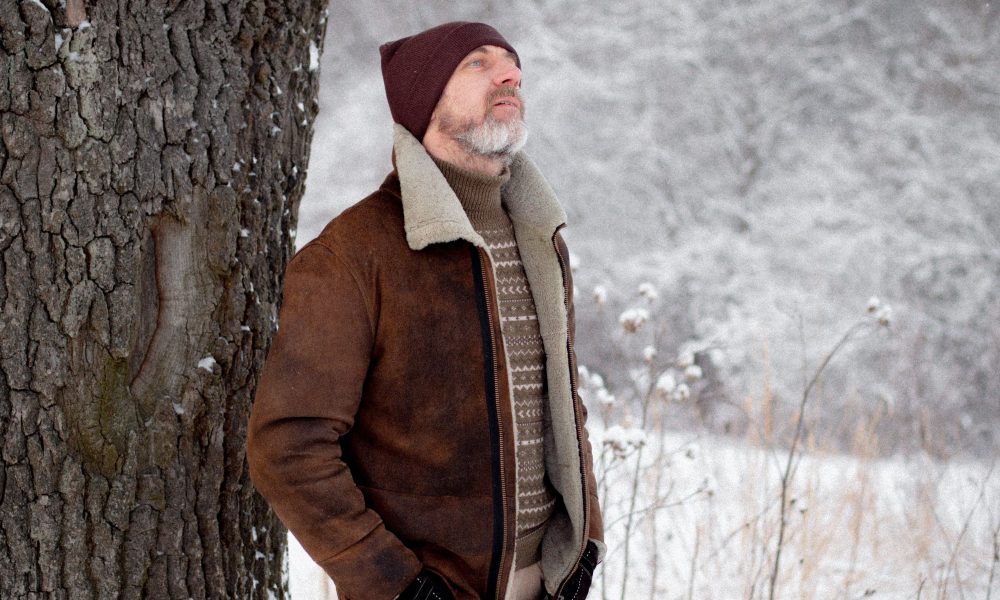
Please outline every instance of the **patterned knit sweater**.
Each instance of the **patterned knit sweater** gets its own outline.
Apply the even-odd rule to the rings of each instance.
[[[548,520],[555,508],[557,495],[545,474],[543,440],[547,399],[545,357],[534,303],[518,249],[512,224],[502,204],[501,189],[509,178],[509,171],[493,177],[472,173],[442,161],[435,161],[462,204],[474,229],[483,237],[490,251],[496,285],[502,336],[512,377],[517,447],[516,464],[518,497],[517,532],[515,563],[519,568],[533,564],[540,559],[540,544]]]

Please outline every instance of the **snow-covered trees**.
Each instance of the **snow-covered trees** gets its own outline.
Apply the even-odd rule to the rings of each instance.
[[[499,27],[525,57],[524,88],[531,134],[527,147],[568,207],[567,240],[588,266],[578,282],[582,290],[603,284],[604,310],[620,314],[626,307],[619,292],[647,279],[660,288],[673,337],[725,340],[727,361],[717,374],[732,397],[770,393],[790,403],[801,377],[791,365],[819,350],[812,341],[844,329],[846,310],[874,293],[896,306],[895,338],[874,356],[861,349],[827,374],[837,412],[891,404],[893,436],[904,445],[923,438],[935,452],[948,453],[958,444],[977,452],[995,447],[1000,405],[990,391],[1000,387],[998,328],[1000,273],[998,265],[1000,120],[996,119],[1000,86],[1000,4],[976,0],[962,2],[842,0],[820,3],[770,0],[766,2],[638,1],[604,4],[548,0],[518,0],[459,9],[446,4],[367,6],[346,9],[335,33],[343,46],[328,57],[339,82],[324,92],[334,133],[322,146],[347,149],[318,180],[316,201],[306,200],[306,239],[334,213],[371,190],[389,168],[389,115],[383,104],[376,44],[448,19],[485,19]],[[610,367],[606,339],[581,337],[580,352],[589,365]],[[580,314],[582,333],[597,333],[602,315]],[[914,417],[923,411],[943,428],[929,428]]]

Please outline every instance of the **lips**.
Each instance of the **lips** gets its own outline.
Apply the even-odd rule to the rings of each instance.
[[[490,98],[492,108],[505,106],[513,108],[519,111],[523,111],[523,105],[517,88],[510,86],[503,86],[493,91]]]

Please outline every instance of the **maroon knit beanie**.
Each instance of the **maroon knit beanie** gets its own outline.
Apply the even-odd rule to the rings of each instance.
[[[491,45],[505,48],[516,55],[516,51],[493,27],[482,23],[464,22],[449,22],[415,35],[380,45],[382,72],[388,101],[393,120],[407,128],[414,136],[422,141],[434,109],[448,81],[461,60],[471,51],[483,45]]]

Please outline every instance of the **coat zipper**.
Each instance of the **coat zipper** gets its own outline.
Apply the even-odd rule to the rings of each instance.
[[[573,341],[569,333],[569,290],[567,274],[568,266],[558,247],[556,240],[559,231],[565,225],[560,225],[552,236],[552,243],[561,267],[564,292],[564,301],[567,318],[567,360],[570,371],[571,397],[574,409],[574,418],[576,430],[578,452],[580,456],[580,469],[582,493],[583,521],[583,532],[582,543],[574,563],[574,567],[560,584],[553,598],[561,600],[564,589],[572,575],[580,565],[586,549],[589,529],[589,495],[586,484],[585,455],[583,448],[579,407],[576,401],[577,379],[576,367],[574,359]]]
[[[499,388],[499,365],[497,357],[496,336],[494,325],[492,304],[488,289],[488,272],[486,266],[487,257],[482,249],[474,247],[473,250],[480,268],[481,283],[483,291],[483,304],[485,308],[488,326],[490,356],[492,365],[494,410],[497,432],[499,479],[501,506],[499,514],[501,528],[499,558],[496,569],[495,599],[501,600],[501,589],[506,579],[501,577],[506,558],[507,523],[506,512],[508,501],[506,490],[506,476],[505,463],[503,459],[504,437],[504,431],[501,417],[501,402]]]

